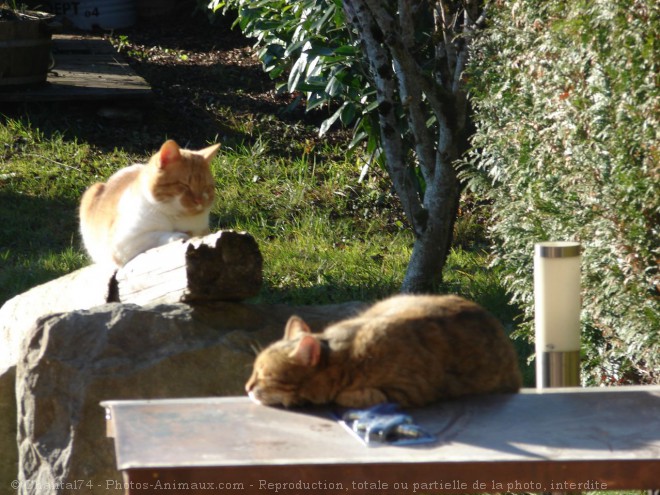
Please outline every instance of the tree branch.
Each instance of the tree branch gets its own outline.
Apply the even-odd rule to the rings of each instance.
[[[445,86],[437,83],[423,71],[415,59],[411,51],[401,43],[398,27],[392,18],[382,6],[379,0],[364,0],[369,7],[375,23],[379,26],[380,31],[391,34],[383,38],[394,59],[399,62],[402,70],[400,72],[406,74],[416,74],[417,83],[424,94],[435,115],[438,120],[446,119],[447,107],[453,107],[453,96],[450,92],[445,90]]]
[[[437,3],[441,25],[440,30],[443,40],[443,47],[446,54],[447,63],[444,71],[440,72],[445,76],[441,82],[443,85],[447,85],[450,80],[449,75],[453,73],[453,69],[455,66],[457,57],[453,38],[454,32],[452,27],[454,23],[449,21],[450,12],[445,0],[439,0]],[[452,86],[446,86],[448,90]],[[438,30],[437,25],[435,30]]]
[[[474,21],[481,8],[481,0],[344,0],[347,12],[352,12],[351,18],[362,41],[364,53],[369,61],[377,93],[382,145],[390,176],[417,237],[402,287],[403,292],[427,291],[440,281],[450,245],[460,196],[460,187],[453,164],[463,149],[462,137],[467,123],[467,100],[463,85],[462,76],[468,57],[468,46],[483,16]],[[396,113],[401,107],[406,114],[408,130],[414,138],[415,153],[419,168],[426,182],[422,200],[416,189],[416,184],[405,161],[406,157],[402,135],[404,124]],[[423,44],[417,44],[418,33],[414,29],[422,25],[427,28],[432,21],[434,32],[423,34]],[[433,21],[414,12],[415,7],[433,9]],[[428,121],[434,115],[437,123],[430,126]],[[428,67],[429,62],[436,64],[433,68]]]
[[[376,37],[383,38],[383,32],[375,21],[369,9],[364,0],[346,0],[344,4],[349,4],[347,10],[353,14],[351,18],[352,22],[357,23],[357,28],[364,45],[371,68],[377,92],[379,120],[383,150],[385,154],[388,170],[407,217],[411,224],[414,232],[418,236],[422,234],[426,227],[427,215],[423,208],[416,186],[409,174],[409,169],[406,163],[402,140],[395,111],[396,91],[393,71],[389,56],[386,49]]]
[[[393,61],[397,78],[399,82],[399,91],[413,136],[417,157],[425,182],[431,181],[433,176],[435,167],[434,152],[434,142],[431,131],[427,126],[427,117],[423,100],[423,94],[419,80],[423,75],[415,64],[414,70],[407,71],[403,68],[397,52],[391,50],[393,55]],[[405,0],[399,0],[399,31],[403,46],[402,52],[409,54],[413,52],[413,45],[415,28],[409,3]]]

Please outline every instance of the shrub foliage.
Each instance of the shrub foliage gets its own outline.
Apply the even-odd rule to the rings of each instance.
[[[478,127],[467,169],[473,186],[484,192],[493,202],[494,263],[503,267],[509,291],[525,311],[526,320],[519,333],[532,339],[533,284],[532,275],[533,243],[546,240],[577,240],[583,244],[583,363],[589,383],[660,382],[660,168],[658,135],[660,113],[658,43],[660,39],[659,6],[655,0],[535,1],[492,2],[488,28],[474,46],[469,78]]]
[[[377,126],[375,90],[371,86],[363,68],[363,62],[358,40],[347,26],[341,0],[211,0],[208,5],[214,12],[236,9],[238,15],[236,23],[246,35],[254,38],[258,56],[265,70],[277,83],[277,87],[299,95],[294,104],[304,103],[308,111],[325,106],[331,106],[333,110],[329,116],[321,125],[320,134],[325,134],[332,125],[339,121],[346,125],[354,124],[356,131],[355,144],[368,139],[369,153],[380,159],[380,146],[377,133],[371,130]]]

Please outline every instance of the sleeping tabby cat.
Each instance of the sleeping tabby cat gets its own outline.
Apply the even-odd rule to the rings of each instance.
[[[219,148],[218,144],[196,151],[181,149],[175,141],[168,139],[146,165],[138,164],[123,168],[110,177],[107,182],[94,184],[83,195],[80,208],[80,218],[81,232],[86,249],[95,262],[121,266],[140,253],[154,247],[178,240],[186,240],[192,236],[203,235],[209,233],[209,213],[213,203],[215,191],[214,181],[210,168],[210,163]]]
[[[425,405],[443,399],[472,394],[517,392],[521,385],[521,377],[514,348],[497,319],[477,304],[457,296],[412,296],[400,295],[380,302],[356,317],[331,325],[319,334],[312,333],[306,323],[296,316],[291,317],[286,327],[284,339],[271,344],[257,356],[252,375],[246,385],[247,394],[256,402],[266,405],[300,406],[307,403],[322,404],[333,402],[345,407],[367,407],[384,402],[395,402],[405,407]]]

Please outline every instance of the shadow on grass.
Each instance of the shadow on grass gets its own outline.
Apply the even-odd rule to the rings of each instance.
[[[3,106],[2,111],[5,117],[27,123],[42,133],[44,140],[51,140],[60,136],[67,142],[88,143],[102,152],[109,153],[118,148],[134,155],[147,156],[156,151],[165,140],[171,138],[177,140],[180,144],[193,148],[202,148],[218,137],[228,135],[229,130],[221,125],[216,125],[210,117],[192,106],[174,108],[157,98],[143,101],[116,101],[23,103]],[[247,139],[247,136],[232,135],[232,139]]]
[[[81,243],[78,234],[76,204],[72,201],[46,199],[5,191],[0,191],[0,267],[0,305],[10,298],[39,284],[58,277],[75,269],[87,262],[80,248]]]
[[[347,302],[373,302],[397,293],[399,286],[371,285],[367,286],[355,285],[339,285],[335,283],[321,284],[305,287],[276,287],[265,285],[254,302],[264,303],[302,305],[314,305],[331,304]]]

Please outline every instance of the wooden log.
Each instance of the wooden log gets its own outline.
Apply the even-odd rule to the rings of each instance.
[[[144,304],[158,302],[166,303],[183,302],[194,304],[215,301],[240,301],[257,295],[262,285],[262,272],[263,260],[257,244],[252,235],[228,230],[219,232],[184,242],[175,242],[152,249],[138,256],[117,271],[115,276],[119,301],[126,303]]]

